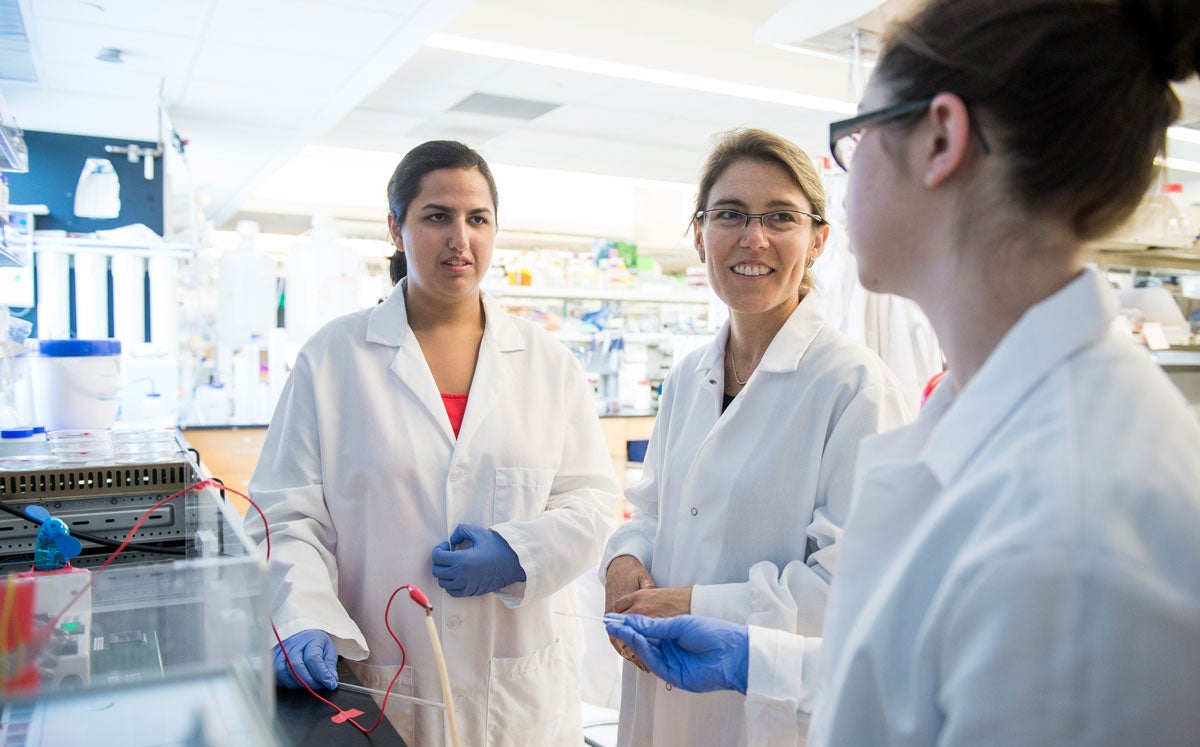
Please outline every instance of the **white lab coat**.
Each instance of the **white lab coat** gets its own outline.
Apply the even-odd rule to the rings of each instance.
[[[329,322],[303,346],[276,411],[249,489],[271,523],[271,565],[284,569],[290,590],[278,596],[273,618],[281,638],[310,627],[327,630],[366,686],[385,689],[402,656],[385,628],[384,614],[390,593],[401,584],[414,583],[428,594],[444,649],[463,745],[577,745],[581,742],[579,621],[552,612],[576,607],[569,582],[593,567],[614,524],[618,486],[583,372],[566,347],[527,321],[515,319],[485,296],[485,327],[464,419],[457,440],[423,353],[407,322],[404,295],[398,287],[383,304]],[[481,597],[455,598],[441,591],[431,573],[431,550],[462,522],[493,527],[513,547],[528,580]],[[394,691],[442,702],[440,683],[421,611],[401,594],[391,608],[390,623],[407,650],[407,663]],[[389,704],[389,717],[410,745],[445,744],[442,711]],[[246,526],[260,540],[262,524],[251,510]]]
[[[616,531],[605,550],[602,569],[618,554],[638,557],[660,587],[693,586],[692,612],[742,623],[749,622],[811,636],[819,635],[841,527],[848,510],[857,445],[864,436],[908,423],[909,411],[895,377],[876,356],[824,323],[816,294],[809,294],[779,331],[743,390],[722,415],[724,352],[729,332],[728,323],[707,346],[688,355],[669,373],[644,464],[643,481],[625,491],[635,510],[632,519]],[[741,694],[696,694],[667,689],[664,683],[625,664],[618,743],[625,745],[734,745],[746,743]]]
[[[1200,440],[1200,425],[1184,399],[1146,353],[1109,328],[1117,305],[1102,276],[1089,270],[1055,295],[1035,306],[1013,327],[961,393],[943,381],[912,426],[864,441],[853,506],[825,628],[822,684],[808,744],[960,747],[1125,745],[1190,746],[1200,741]],[[797,705],[811,695],[796,668],[806,641],[752,628],[747,708],[761,717],[754,724],[756,745],[794,745]]]

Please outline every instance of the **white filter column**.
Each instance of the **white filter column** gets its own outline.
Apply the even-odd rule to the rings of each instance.
[[[38,251],[35,255],[37,304],[36,313],[38,331],[37,336],[41,339],[64,339],[70,336],[70,313],[69,278],[70,256],[64,252],[46,251]]]
[[[108,337],[108,285],[107,280],[108,258],[102,254],[76,254],[73,259],[75,272],[75,325],[77,338],[83,340],[104,339]]]
[[[152,256],[148,261],[148,267],[150,290],[150,315],[151,341],[160,349],[172,356],[176,355],[178,347],[177,310],[177,277],[178,259],[172,256]]]
[[[126,254],[112,256],[111,266],[113,279],[113,304],[114,336],[122,342],[123,349],[130,350],[134,346],[145,342],[145,293],[144,289],[145,269],[145,259],[139,256]]]

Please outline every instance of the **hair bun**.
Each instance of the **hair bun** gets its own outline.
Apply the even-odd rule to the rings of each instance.
[[[1153,69],[1164,81],[1183,81],[1200,69],[1200,0],[1124,0],[1122,4],[1125,17],[1131,29],[1136,33],[1148,55]]]

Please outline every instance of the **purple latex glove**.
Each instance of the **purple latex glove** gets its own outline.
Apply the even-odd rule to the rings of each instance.
[[[448,541],[440,543],[432,551],[432,572],[441,587],[454,597],[477,596],[493,592],[514,583],[526,581],[526,575],[516,554],[504,538],[492,529],[465,524],[459,524]]]

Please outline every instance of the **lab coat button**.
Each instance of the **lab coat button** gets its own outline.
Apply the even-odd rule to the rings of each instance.
[[[458,629],[462,623],[462,619],[458,616],[451,616],[448,620],[448,627],[451,629]]]
[[[691,510],[691,515],[696,516],[698,515],[698,509],[693,507]]]

